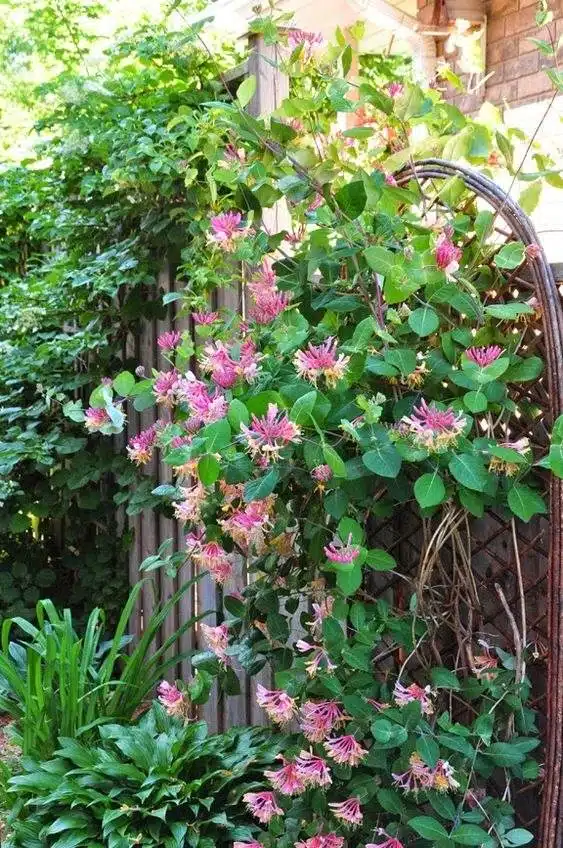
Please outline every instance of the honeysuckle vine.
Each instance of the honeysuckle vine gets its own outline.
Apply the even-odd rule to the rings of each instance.
[[[253,675],[268,663],[274,674],[272,689],[258,684],[255,700],[273,723],[294,730],[278,766],[243,798],[256,824],[252,840],[234,842],[235,848],[401,848],[418,845],[518,846],[530,842],[534,835],[517,825],[512,804],[515,786],[538,777],[536,725],[525,668],[533,653],[523,616],[514,646],[486,632],[470,552],[471,521],[493,506],[514,522],[545,513],[543,474],[562,471],[563,426],[557,422],[548,454],[540,452],[535,436],[537,409],[517,388],[542,379],[543,363],[534,346],[543,318],[535,295],[518,291],[515,282],[539,256],[540,247],[502,239],[494,216],[458,181],[400,186],[392,172],[422,151],[457,150],[476,167],[515,175],[511,134],[465,118],[435,90],[424,91],[409,79],[382,89],[348,80],[354,54],[344,38],[322,48],[317,35],[292,30],[288,38],[265,17],[253,26],[280,45],[281,64],[296,85],[315,69],[317,87],[306,96],[291,96],[268,118],[253,118],[245,111],[256,82],[246,78],[233,102],[212,104],[203,124],[221,141],[197,179],[208,188],[191,247],[183,253],[181,271],[188,278],[182,304],[193,320],[194,335],[168,331],[157,340],[166,366],[151,375],[127,370],[93,392],[84,426],[107,435],[122,430],[126,399],[140,410],[156,405],[158,423],[128,441],[129,458],[142,467],[156,454],[174,471],[175,482],[156,491],[185,530],[188,556],[223,588],[224,607],[217,626],[199,625],[207,650],[192,659],[201,676],[217,676],[227,692],[237,691],[235,660]],[[426,541],[415,578],[388,553],[380,520],[400,515],[405,504],[417,504]],[[163,684],[158,698],[173,715],[187,714],[183,686]],[[265,223],[262,210],[278,203],[287,221],[277,232]],[[222,288],[236,293],[240,307],[234,311],[220,305]],[[348,116],[348,129],[334,131],[330,117]],[[399,580],[392,589],[381,578],[392,571]]]

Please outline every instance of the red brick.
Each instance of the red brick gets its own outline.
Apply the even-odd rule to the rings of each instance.
[[[494,18],[488,22],[486,34],[487,42],[490,44],[503,39],[505,35],[505,18]]]
[[[526,31],[535,25],[535,16],[536,10],[535,6],[531,6],[523,9],[521,11],[510,14],[505,19],[505,36],[510,37],[518,33]]]
[[[504,62],[504,80],[507,81],[531,75],[535,73],[539,68],[539,56],[537,52],[532,52]]]
[[[507,84],[504,83],[487,86],[486,91],[486,98],[495,103],[501,103],[503,102],[512,103],[518,98],[518,85],[516,81],[514,81]]]
[[[537,46],[529,39],[540,37],[537,29],[533,29],[519,36],[519,51],[520,55],[521,55],[537,51]]]
[[[541,99],[540,95],[548,93],[552,88],[551,83],[547,76],[544,72],[539,71],[531,75],[520,78],[517,82],[518,91],[517,94],[518,100],[529,99],[529,98],[537,100]]]
[[[498,17],[499,16],[505,16],[508,14],[518,11],[518,0],[490,0],[489,5],[489,15]]]
[[[537,0],[520,0],[520,8],[522,9],[531,6],[537,7]]]
[[[494,68],[507,60],[515,58],[518,54],[518,42],[512,39],[510,40],[504,40],[487,45],[487,70]]]

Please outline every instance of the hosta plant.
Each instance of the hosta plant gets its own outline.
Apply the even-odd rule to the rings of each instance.
[[[234,728],[222,735],[209,735],[204,721],[188,723],[169,715],[156,703],[136,726],[115,724],[100,727],[98,740],[90,746],[73,739],[63,738],[54,758],[45,762],[24,760],[24,773],[10,782],[17,800],[11,823],[13,834],[6,848],[62,848],[70,845],[91,848],[128,848],[132,845],[159,848],[212,848],[230,845],[233,839],[251,840],[252,824],[242,800],[244,794],[253,790],[267,769],[271,767],[281,746],[281,736],[277,740],[264,728]]]
[[[461,155],[473,166],[519,180],[510,134],[464,117],[438,94],[407,81],[384,90],[347,81],[353,57],[344,37],[324,51],[313,33],[279,35],[281,61],[288,74],[301,78],[313,62],[321,79],[308,97],[289,97],[269,119],[250,117],[244,109],[254,90],[253,78],[244,80],[233,103],[215,104],[203,124],[219,141],[208,165],[192,247],[183,256],[188,281],[183,303],[192,316],[195,336],[170,331],[158,339],[170,366],[137,379],[128,371],[97,389],[83,415],[87,430],[110,434],[122,427],[124,399],[130,398],[138,409],[156,406],[158,423],[129,440],[128,456],[141,467],[156,453],[175,472],[175,484],[157,490],[185,528],[189,557],[224,588],[225,620],[201,631],[209,649],[193,661],[226,680],[233,656],[252,674],[269,662],[275,673],[274,689],[257,688],[257,700],[275,723],[298,718],[303,736],[245,801],[263,831],[253,845],[310,848],[438,845],[512,846],[529,843],[533,834],[515,825],[513,786],[538,776],[538,765],[528,755],[537,745],[526,667],[533,653],[524,615],[510,612],[514,644],[486,632],[482,610],[484,586],[471,561],[471,522],[492,508],[513,525],[546,512],[542,477],[547,467],[561,474],[562,424],[554,428],[551,450],[541,446],[545,427],[528,386],[544,377],[535,341],[541,333],[541,303],[526,287],[526,268],[541,256],[540,246],[499,238],[496,216],[457,178],[425,184],[395,176],[397,168],[421,154]],[[418,509],[423,550],[414,570],[387,552],[385,523],[394,515],[399,525],[406,506]],[[348,116],[348,129],[326,132],[327,116]],[[222,287],[239,296],[237,312],[221,306]],[[264,18],[254,25],[269,40],[279,38]],[[279,202],[276,230],[263,209]],[[548,159],[540,157],[546,175],[556,175]],[[508,609],[501,585],[496,588],[500,603]]]

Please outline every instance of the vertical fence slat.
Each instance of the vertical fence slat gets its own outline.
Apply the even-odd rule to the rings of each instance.
[[[142,559],[141,536],[141,518],[139,514],[134,516],[128,516],[128,526],[133,535],[133,539],[129,553],[128,565],[130,586],[134,586],[139,578],[139,566]],[[130,619],[129,631],[136,640],[140,637],[142,630],[142,595],[139,595]],[[126,433],[128,439],[137,434],[140,429],[140,415],[134,408],[132,401],[127,401],[127,418]],[[138,339],[130,332],[127,337],[124,349],[125,362],[131,360],[138,362],[139,350]]]

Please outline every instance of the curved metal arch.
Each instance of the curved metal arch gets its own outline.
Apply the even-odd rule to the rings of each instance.
[[[538,845],[542,848],[563,848],[563,480],[551,476],[550,487],[548,577],[548,632],[549,648],[547,674],[547,713],[546,756],[539,838]],[[404,185],[414,178],[419,182],[435,179],[442,180],[457,176],[478,196],[488,202],[498,217],[504,220],[516,238],[527,245],[540,243],[529,218],[503,190],[488,178],[476,172],[440,159],[426,159],[407,165],[395,174],[398,185]],[[552,420],[563,412],[563,313],[559,292],[543,249],[538,257],[529,263],[529,274],[537,297],[541,305],[546,348],[546,368],[548,380],[549,404]]]

